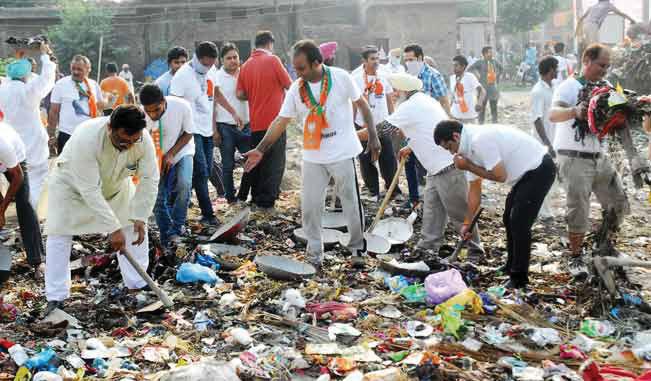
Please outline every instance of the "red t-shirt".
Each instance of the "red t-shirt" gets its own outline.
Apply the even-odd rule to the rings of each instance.
[[[238,77],[237,86],[237,91],[244,91],[248,98],[250,121],[250,127],[253,132],[267,130],[280,111],[285,95],[285,91],[291,84],[291,78],[278,57],[266,51],[260,49],[256,49],[247,61],[243,64]]]

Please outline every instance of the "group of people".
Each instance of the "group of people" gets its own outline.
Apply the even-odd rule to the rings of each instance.
[[[397,160],[405,160],[410,202],[418,202],[418,167],[426,171],[422,236],[416,248],[435,257],[443,242],[448,221],[470,242],[470,250],[483,254],[479,230],[469,225],[481,204],[482,180],[511,184],[504,211],[508,256],[504,271],[511,276],[507,287],[527,287],[532,227],[556,176],[555,158],[560,162],[560,175],[568,193],[567,215],[572,255],[580,258],[582,241],[589,226],[590,193],[595,192],[606,209],[615,207],[620,220],[629,208],[618,174],[609,163],[601,141],[590,135],[580,142],[575,141],[574,120],[585,120],[586,106],[577,104],[578,93],[585,83],[602,79],[610,61],[607,47],[591,45],[583,56],[583,75],[566,79],[552,92],[552,80],[557,77],[558,62],[550,56],[539,63],[541,82],[533,91],[533,120],[538,139],[513,127],[475,124],[483,120],[488,103],[497,122],[497,84],[501,69],[486,46],[482,58],[469,67],[465,56],[453,57],[454,73],[447,84],[440,71],[428,64],[421,45],[413,44],[389,51],[389,63],[381,65],[377,46],[363,47],[361,65],[350,73],[336,66],[336,44],[301,40],[291,48],[292,67],[298,78],[293,82],[278,56],[274,55],[274,35],[264,30],[255,34],[255,50],[243,65],[236,46],[227,42],[219,49],[213,42],[200,42],[192,54],[178,46],[168,52],[169,71],[139,91],[138,97],[116,77],[117,65],[107,65],[108,77],[99,85],[87,77],[92,67],[87,57],[75,55],[70,66],[71,75],[55,82],[56,65],[46,44],[29,53],[41,57],[41,73],[32,77],[29,61],[21,58],[8,66],[8,77],[0,86],[0,108],[5,116],[0,126],[0,168],[11,184],[0,204],[0,228],[10,201],[16,200],[19,224],[28,260],[38,273],[45,255],[45,289],[49,309],[61,308],[70,291],[69,265],[73,236],[92,233],[107,233],[113,251],[130,253],[144,270],[148,264],[147,219],[154,214],[163,247],[173,246],[184,234],[192,188],[195,192],[203,225],[218,225],[208,186],[214,147],[220,147],[226,200],[230,205],[249,200],[261,213],[270,213],[279,197],[286,157],[287,128],[296,120],[302,131],[303,154],[301,202],[302,225],[307,238],[306,259],[318,269],[323,264],[322,215],[327,187],[333,182],[342,207],[350,237],[348,244],[353,268],[366,265],[365,216],[356,172],[358,163],[368,192],[379,197],[381,176],[387,188],[398,170]],[[45,232],[48,241],[43,249],[36,206],[46,176],[49,196]],[[135,291],[146,286],[131,263],[121,255],[117,256],[126,287]],[[247,159],[238,192],[233,175],[236,149]],[[56,136],[58,155],[48,173],[48,141]],[[38,105],[50,93],[50,107],[46,130]]]

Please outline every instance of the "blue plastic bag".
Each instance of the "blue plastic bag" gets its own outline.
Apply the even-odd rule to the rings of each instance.
[[[211,256],[198,253],[196,255],[196,259],[195,263],[211,268],[215,270],[217,270],[222,266]]]
[[[56,357],[55,352],[51,348],[47,348],[30,358],[25,362],[24,366],[31,370],[52,370],[53,368],[56,373],[56,366],[49,364],[52,359]]]
[[[181,283],[187,283],[204,282],[212,285],[216,284],[220,280],[217,276],[214,270],[196,263],[183,263],[179,268],[177,272],[176,280]]]

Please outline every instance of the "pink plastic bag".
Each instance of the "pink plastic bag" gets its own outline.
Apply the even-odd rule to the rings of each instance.
[[[433,305],[437,305],[443,303],[452,297],[458,294],[467,288],[467,286],[463,280],[461,275],[457,269],[451,269],[446,271],[430,274],[425,280],[426,298],[426,302]]]

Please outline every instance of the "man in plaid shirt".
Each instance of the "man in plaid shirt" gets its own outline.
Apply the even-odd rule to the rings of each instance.
[[[404,59],[408,74],[416,76],[423,82],[423,91],[438,101],[441,105],[448,115],[450,115],[450,104],[448,96],[448,90],[443,76],[435,69],[424,62],[424,55],[422,47],[416,44],[411,44],[404,47]]]

